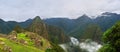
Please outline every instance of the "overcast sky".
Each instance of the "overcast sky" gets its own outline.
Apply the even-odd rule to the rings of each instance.
[[[0,18],[4,19],[5,20],[10,20],[23,21],[29,18],[34,18],[36,16],[40,16],[43,20],[44,18],[57,17],[63,17],[76,18],[84,14],[87,14],[89,16],[95,16],[99,15],[104,12],[113,12],[120,13],[120,0],[0,0]]]

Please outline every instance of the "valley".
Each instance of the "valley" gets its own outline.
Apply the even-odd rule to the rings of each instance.
[[[32,19],[29,19],[23,22],[9,21],[5,21],[1,19],[0,20],[0,52],[98,52],[99,50],[99,49],[103,51],[101,48],[102,47],[104,47],[107,43],[104,45],[102,38],[107,31],[109,31],[108,29],[109,29],[113,26],[119,21],[120,21],[120,14],[113,13],[107,12],[106,12],[98,16],[94,19],[92,19],[88,16],[87,15],[83,15],[77,18],[77,19],[59,18],[41,19],[41,17],[37,16]],[[114,31],[117,33],[115,37],[117,38],[115,39],[119,38],[119,26],[118,29],[113,30],[113,32],[111,32],[111,34],[115,32]],[[119,40],[118,39],[115,45],[118,45],[119,44]],[[119,45],[118,47],[116,46],[115,48],[117,47],[118,49]],[[106,40],[108,41],[107,38]],[[116,25],[115,27],[117,27]]]

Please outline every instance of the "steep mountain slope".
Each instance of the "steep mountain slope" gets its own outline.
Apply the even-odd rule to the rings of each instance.
[[[101,29],[99,32],[100,34],[105,31],[109,28],[114,24],[116,23],[114,22],[120,21],[120,14],[112,13],[108,12],[104,12],[106,13],[102,13],[99,17],[98,15],[95,19],[92,19],[86,15],[84,15],[76,19],[69,19],[68,21],[63,18],[62,19],[56,18],[55,19],[53,18],[44,20],[47,24],[52,25],[59,27],[60,27],[66,32],[68,32],[65,34],[69,34],[67,35],[75,37],[79,39],[80,39],[80,36],[85,34],[84,31],[85,33],[87,26],[88,28],[90,24],[95,24],[95,26],[100,26],[97,28]],[[92,29],[94,33],[95,31],[93,27],[92,27],[91,26],[91,31]],[[68,27],[69,31],[67,31],[67,29]],[[58,22],[53,22],[56,21]],[[87,36],[86,34],[85,36]]]
[[[50,41],[52,41],[52,42],[57,44],[60,43],[64,43],[70,41],[68,36],[66,35],[65,34],[63,30],[57,27],[49,25],[47,25],[48,35],[49,33]]]
[[[32,19],[29,19],[24,22],[9,21],[7,22],[1,19],[0,20],[0,33],[7,34],[8,34],[13,30],[16,25],[19,25],[23,28],[25,28],[29,26],[32,21]]]
[[[63,33],[64,35],[67,34],[69,36],[73,36],[79,39],[81,35],[82,35],[86,34],[84,33],[86,31],[87,27],[89,27],[90,24],[94,24],[98,26],[99,26],[99,27],[102,31],[103,32],[107,30],[109,28],[116,22],[120,20],[120,14],[106,12],[106,13],[101,14],[101,16],[99,16],[95,19],[92,19],[87,16],[88,15],[84,15],[76,19],[59,18],[54,18],[43,20],[41,20],[37,15],[36,19],[29,19],[24,22],[20,22],[10,21],[6,22],[1,19],[0,22],[0,33],[8,34],[9,33],[13,30],[16,25],[19,25],[23,28],[30,27],[26,29],[28,29],[32,32],[38,33],[40,35],[48,39],[52,39],[51,38],[47,36],[51,36],[48,34],[52,34],[50,35],[52,36],[56,34],[56,36],[63,37],[62,34]],[[57,34],[56,31],[53,31],[52,28],[55,29],[56,29],[60,32],[62,32],[59,34]],[[95,28],[91,27],[91,31],[92,30]],[[51,27],[52,25],[54,27]],[[49,25],[50,27],[48,27]],[[88,35],[84,35],[86,36]],[[63,36],[65,37],[66,37],[66,36]]]
[[[35,32],[33,33],[38,33],[39,35],[44,37],[45,38],[50,39],[48,37],[48,33],[46,28],[46,24],[41,20],[39,16],[36,16],[33,20],[31,24],[30,25],[29,27],[28,25],[28,31]]]
[[[51,18],[49,19],[45,19],[44,22],[49,25],[56,26],[64,30],[65,32],[66,33],[67,33],[74,28],[75,24],[74,20],[65,18]],[[72,25],[71,26],[71,24],[72,24]]]
[[[36,33],[37,33],[41,36],[53,42],[55,42],[52,40],[56,38],[58,41],[58,43],[62,43],[67,41],[67,37],[69,40],[68,36],[66,36],[63,30],[58,27],[57,27],[50,25],[45,24],[44,21],[41,20],[39,16],[37,16],[33,19],[29,19],[24,22],[20,22],[10,21],[6,22],[1,19],[0,22],[0,33],[7,34],[9,34],[12,30],[16,30],[18,32],[30,31]],[[54,31],[54,29],[57,30],[57,34],[56,31]],[[52,37],[55,36],[57,37]],[[64,39],[59,39],[62,38]]]
[[[98,16],[95,20],[96,23],[101,27],[103,31],[105,31],[112,26],[118,21],[120,21],[120,14],[113,13],[107,12],[104,13],[100,15],[102,16]]]
[[[81,16],[74,20],[78,25],[81,25],[85,23],[88,23],[92,22],[92,19],[88,16],[85,14]]]
[[[1,19],[0,20],[0,33],[9,33],[7,32],[11,31],[11,29],[7,24],[6,22]]]
[[[33,19],[29,19],[23,22],[18,23],[22,28],[26,28],[32,23]]]
[[[9,31],[5,31],[8,32],[7,34],[11,32],[14,28],[17,24],[18,26],[18,22],[14,21],[7,21],[9,22],[5,22],[9,28],[11,30]],[[4,26],[4,28],[5,28],[5,27]],[[6,34],[6,33],[5,32],[5,34]]]
[[[28,28],[28,30],[32,32],[37,33],[41,36],[53,42],[54,43],[58,44],[59,43],[63,43],[67,41],[67,39],[70,39],[64,34],[63,30],[60,29],[55,27],[55,26],[46,25],[40,18],[39,16],[38,16],[34,18],[32,22]]]
[[[73,36],[77,38],[80,38],[81,35],[83,35],[83,33],[88,25],[94,22],[92,22],[92,19],[89,19],[91,18],[86,15],[84,15],[74,20],[76,22],[76,26],[74,26],[75,28],[71,30],[68,34],[68,35]]]
[[[94,24],[89,24],[91,25],[88,25],[83,33],[83,35],[81,35],[80,39],[82,39],[82,41],[87,39],[91,39],[96,42],[101,43],[101,39],[102,31],[100,27],[98,25]]]

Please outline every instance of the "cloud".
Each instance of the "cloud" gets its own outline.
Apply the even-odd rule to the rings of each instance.
[[[59,17],[61,17],[64,16],[62,17],[76,18],[82,15],[82,14],[86,14],[90,16],[96,16],[102,13],[107,11],[109,12],[113,12],[120,13],[120,0],[0,0],[0,18],[1,18],[5,20],[10,20],[23,21],[29,18],[33,18],[38,15],[42,17],[41,18]]]

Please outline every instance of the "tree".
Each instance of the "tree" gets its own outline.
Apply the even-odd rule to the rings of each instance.
[[[13,30],[17,32],[18,33],[24,32],[25,31],[21,26],[17,25],[16,25]]]
[[[53,46],[52,47],[50,50],[49,48],[44,51],[46,52],[66,52],[57,44],[55,44],[51,42],[49,43]]]
[[[119,52],[120,50],[120,22],[117,22],[115,25],[104,33],[102,39],[105,44],[104,44],[102,48],[100,48],[98,52]]]
[[[81,37],[81,38],[86,39],[91,39],[92,40],[100,43],[101,42],[101,38],[100,38],[102,34],[102,31],[100,27],[96,24],[89,24],[87,28],[85,29],[84,33]]]

